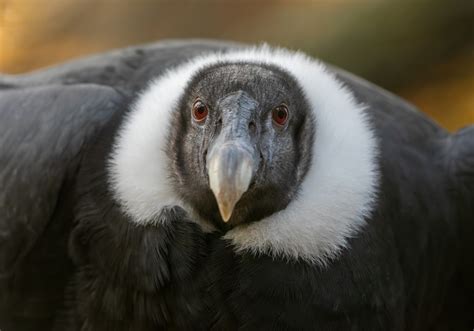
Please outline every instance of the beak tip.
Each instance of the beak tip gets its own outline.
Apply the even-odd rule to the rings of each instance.
[[[230,219],[231,217],[233,212],[234,206],[226,205],[223,206],[222,201],[220,200],[218,201],[222,203],[218,203],[219,205],[219,209],[222,219],[226,224]]]

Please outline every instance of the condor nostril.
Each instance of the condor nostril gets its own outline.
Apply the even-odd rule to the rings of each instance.
[[[219,117],[215,124],[215,133],[216,135],[219,134],[222,128],[222,117]]]
[[[256,131],[256,125],[254,121],[250,121],[248,125],[249,132],[252,134],[254,134]]]

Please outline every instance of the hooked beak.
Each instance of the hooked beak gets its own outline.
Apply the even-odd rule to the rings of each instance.
[[[228,143],[215,150],[209,159],[208,174],[209,175],[210,187],[216,198],[221,216],[224,222],[228,222],[236,204],[247,190],[252,179],[255,167],[252,155],[241,146],[235,143]]]
[[[245,192],[247,191],[258,166],[260,158],[256,157],[255,135],[250,133],[250,128],[256,126],[252,121],[255,116],[255,110],[258,104],[255,100],[246,93],[241,91],[230,94],[220,100],[220,106],[222,117],[222,130],[212,145],[207,156],[207,168],[210,187],[216,199],[223,222],[228,222],[231,217],[237,203]]]

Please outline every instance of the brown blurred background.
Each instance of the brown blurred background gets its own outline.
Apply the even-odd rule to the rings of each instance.
[[[21,73],[77,57],[110,49],[168,38],[220,38],[254,43],[262,41],[301,50],[366,78],[408,99],[451,131],[474,122],[474,0],[318,0],[261,0],[257,1],[207,0],[174,1],[170,0],[0,0],[0,73]]]

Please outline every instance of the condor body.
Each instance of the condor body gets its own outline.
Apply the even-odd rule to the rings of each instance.
[[[27,329],[116,330],[199,329],[440,330],[450,327],[472,327],[472,239],[474,224],[474,129],[470,127],[450,135],[404,101],[358,78],[298,53],[266,46],[250,47],[216,42],[186,41],[160,43],[96,56],[27,75],[0,77],[1,158],[0,227],[0,329]]]

